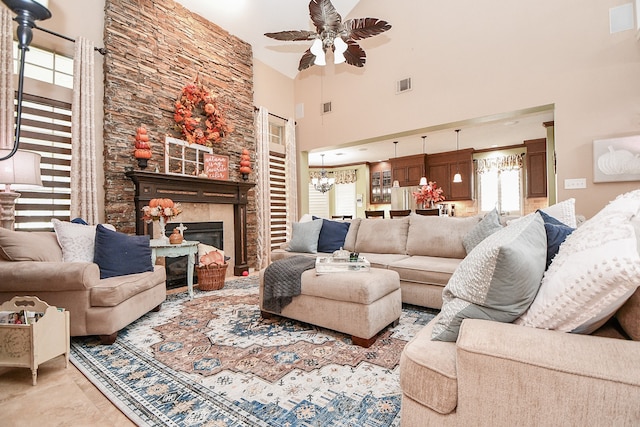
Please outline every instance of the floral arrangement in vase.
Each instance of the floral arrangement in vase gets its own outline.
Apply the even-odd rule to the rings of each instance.
[[[169,241],[165,233],[165,228],[167,221],[183,212],[180,203],[174,203],[171,199],[165,198],[159,198],[157,199],[151,199],[148,206],[144,206],[142,209],[143,215],[141,219],[147,222],[155,221],[159,221],[161,235],[161,239]]]
[[[412,194],[415,199],[417,204],[425,208],[431,207],[434,204],[445,200],[442,188],[437,186],[436,182],[429,181],[428,184],[422,186],[416,191],[412,193]]]

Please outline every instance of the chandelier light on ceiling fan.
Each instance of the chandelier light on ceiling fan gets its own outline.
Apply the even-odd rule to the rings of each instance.
[[[335,178],[327,176],[327,172],[324,168],[324,154],[321,154],[322,162],[322,168],[320,172],[320,178],[315,177],[312,179],[312,183],[315,189],[321,193],[325,193],[331,190],[335,182]]]
[[[345,62],[356,67],[363,67],[366,61],[366,54],[356,41],[380,34],[390,29],[391,25],[386,21],[375,18],[359,18],[343,21],[330,0],[312,0],[309,4],[310,16],[316,28],[316,32],[305,30],[291,30],[265,34],[265,36],[278,40],[289,41],[296,41],[313,40],[312,46],[304,53],[297,69],[301,71],[315,64],[321,66],[327,65],[325,57],[328,48],[333,51],[335,65]]]

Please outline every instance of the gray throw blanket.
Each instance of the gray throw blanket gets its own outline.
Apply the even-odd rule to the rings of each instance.
[[[265,270],[263,278],[264,285],[263,292],[263,308],[268,311],[277,313],[281,313],[282,308],[291,302],[294,296],[300,295],[301,291],[301,276],[304,271],[311,269],[315,267],[315,258],[298,255],[273,262]]]

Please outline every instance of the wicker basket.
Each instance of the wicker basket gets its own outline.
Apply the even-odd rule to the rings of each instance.
[[[198,284],[199,290],[218,290],[224,287],[226,272],[229,263],[226,263],[221,265],[217,264],[210,264],[212,265],[202,267],[196,266]]]

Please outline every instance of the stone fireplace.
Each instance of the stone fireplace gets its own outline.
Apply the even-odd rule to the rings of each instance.
[[[169,198],[176,202],[180,202],[184,212],[167,225],[166,230],[171,232],[179,223],[198,222],[213,222],[218,221],[223,223],[224,247],[225,255],[231,256],[229,271],[233,271],[233,275],[240,275],[249,269],[247,254],[248,241],[247,236],[247,209],[248,193],[254,184],[241,182],[222,181],[203,178],[138,171],[130,171],[125,174],[135,183],[135,212],[140,212],[143,206],[148,205],[150,200],[156,198]],[[139,217],[136,222],[136,234],[148,234],[154,232]]]

